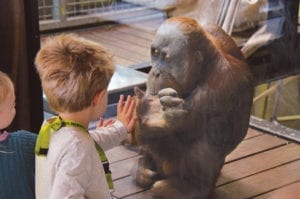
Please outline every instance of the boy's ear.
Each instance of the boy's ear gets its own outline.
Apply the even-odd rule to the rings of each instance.
[[[99,92],[94,96],[92,103],[92,106],[94,106],[100,102],[102,98],[105,94],[106,90],[103,90]]]

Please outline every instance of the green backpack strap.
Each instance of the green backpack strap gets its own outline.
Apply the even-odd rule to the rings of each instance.
[[[38,135],[35,147],[35,154],[39,156],[40,155],[46,156],[48,151],[51,134],[53,132],[57,131],[62,125],[62,120],[57,116],[56,116],[45,121],[40,130]]]
[[[105,173],[106,178],[109,188],[109,189],[113,190],[114,188],[112,177],[112,174],[109,168],[109,163],[107,158],[102,148],[95,142],[95,145],[99,156],[103,166]]]
[[[54,132],[58,131],[61,127],[68,126],[78,127],[87,132],[88,134],[88,130],[80,124],[76,122],[67,120],[62,120],[59,116],[55,116],[55,117],[48,119],[42,126],[39,132],[35,147],[35,154],[39,156],[41,155],[43,156],[47,156],[50,141],[51,133]],[[109,168],[109,163],[107,158],[102,148],[95,142],[95,146],[104,169],[107,183],[110,190],[114,189],[111,172]]]

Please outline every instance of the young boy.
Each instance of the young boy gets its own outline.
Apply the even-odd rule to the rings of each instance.
[[[35,199],[34,182],[34,161],[35,163],[34,154],[34,147],[37,135],[24,130],[21,130],[9,133],[4,130],[6,128],[10,125],[14,118],[16,112],[15,109],[15,96],[13,83],[7,75],[0,71],[0,145],[0,198],[10,198],[31,199]]]
[[[57,117],[49,119],[43,124],[38,137],[36,148],[36,195],[37,199],[79,198],[100,199],[112,198],[109,189],[112,188],[112,182],[108,166],[107,160],[103,151],[120,144],[128,136],[127,132],[132,132],[136,121],[136,119],[133,115],[135,104],[134,100],[129,96],[124,104],[124,96],[121,96],[118,104],[117,117],[117,121],[111,126],[104,128],[98,128],[92,131],[88,132],[87,128],[90,121],[95,120],[104,113],[107,105],[107,88],[114,71],[114,67],[111,58],[105,50],[97,43],[72,35],[60,35],[48,39],[43,45],[36,57],[35,64],[41,80],[44,93],[47,97],[50,107],[59,114]]]

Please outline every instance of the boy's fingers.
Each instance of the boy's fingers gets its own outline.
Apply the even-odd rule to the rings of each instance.
[[[126,113],[127,112],[129,107],[131,103],[132,98],[129,94],[127,98],[127,99],[123,108],[123,111],[124,109]]]
[[[137,120],[137,117],[132,117],[132,118],[129,123],[128,126],[128,130],[129,132],[133,131],[134,128]]]
[[[126,113],[127,115],[128,113],[128,117],[131,118],[134,112],[135,105],[135,101],[133,100],[132,100],[128,109]]]
[[[124,96],[125,95],[120,95],[120,96],[117,109],[118,109],[118,112],[122,112],[123,110]]]
[[[100,118],[97,126],[100,127],[104,126],[103,125],[103,118],[101,116]]]
[[[104,126],[106,127],[111,125],[115,122],[114,121],[113,119],[109,119],[106,121]]]

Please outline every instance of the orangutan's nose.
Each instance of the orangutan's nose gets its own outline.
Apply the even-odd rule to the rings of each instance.
[[[160,76],[160,70],[158,68],[154,68],[153,71],[153,76],[157,78]]]

